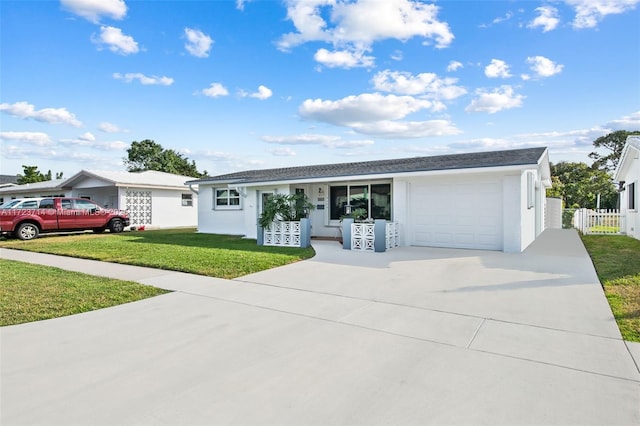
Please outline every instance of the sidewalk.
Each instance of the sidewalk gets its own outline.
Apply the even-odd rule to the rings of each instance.
[[[570,234],[549,234],[544,243],[521,255],[465,250],[406,248],[381,254],[344,252],[331,242],[313,242],[318,254],[313,259],[229,281],[183,273],[0,249],[1,257],[138,282],[173,290],[170,294],[84,314],[0,329],[2,348],[2,424],[574,424],[640,424],[640,374],[629,352],[638,353],[636,345],[624,346],[591,266],[586,270],[584,255]],[[554,246],[564,246],[565,258],[547,250]],[[569,309],[552,304],[575,304]]]

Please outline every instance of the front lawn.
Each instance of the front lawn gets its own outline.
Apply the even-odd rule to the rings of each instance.
[[[10,240],[0,241],[0,247],[18,249],[104,261],[159,268],[229,279],[287,264],[312,257],[314,253],[312,248],[301,249],[295,248],[258,246],[254,240],[228,235],[199,234],[193,229],[173,229],[167,230],[135,231],[118,234],[96,234],[88,233],[64,236],[49,236],[45,235],[30,241]]]
[[[93,276],[50,267],[0,259],[0,269],[2,273],[0,284],[0,298],[2,305],[0,312],[0,326],[12,325],[70,315],[135,301],[166,293],[166,290],[127,281],[123,281]]]
[[[582,240],[593,261],[598,276],[604,288],[605,293],[624,339],[631,341],[640,342],[640,240],[627,236],[605,235],[581,235]]]

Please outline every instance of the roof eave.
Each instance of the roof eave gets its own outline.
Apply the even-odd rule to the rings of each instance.
[[[464,174],[520,171],[538,167],[538,164],[525,164],[521,165],[496,166],[444,169],[415,171],[397,172],[378,173],[355,175],[354,174],[344,175],[321,176],[305,178],[296,178],[261,181],[250,180],[244,181],[237,180],[200,182],[201,185],[226,185],[230,187],[247,187],[256,186],[287,185],[293,183],[305,184],[306,183],[324,183],[340,181],[369,180],[391,179],[401,177],[428,176],[460,174]]]

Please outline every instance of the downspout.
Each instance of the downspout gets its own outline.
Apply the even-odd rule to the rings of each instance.
[[[195,194],[198,195],[199,193],[200,192],[196,189],[194,189],[192,184],[187,185],[189,186],[189,190]]]

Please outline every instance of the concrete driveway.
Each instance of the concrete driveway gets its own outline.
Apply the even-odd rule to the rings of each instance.
[[[345,252],[335,242],[313,242],[318,254],[314,259],[228,281],[178,273],[0,249],[0,256],[136,281],[174,290],[171,294],[85,314],[0,329],[1,356],[1,424],[198,425],[246,424],[337,425],[364,424],[584,424],[640,425],[640,372],[630,353],[638,348],[623,343],[590,261],[575,231],[546,231],[524,254],[423,248],[399,248],[386,253]]]

